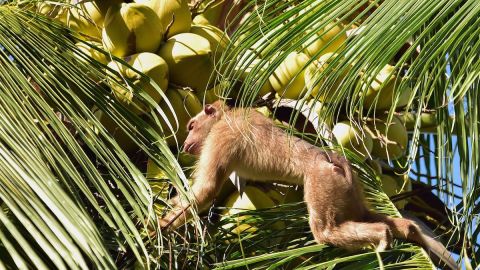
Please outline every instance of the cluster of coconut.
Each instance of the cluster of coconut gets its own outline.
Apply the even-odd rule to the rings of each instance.
[[[100,1],[73,1],[66,5],[43,3],[37,4],[37,11],[62,23],[78,33],[81,40],[76,45],[85,55],[77,55],[80,61],[85,61],[85,56],[92,58],[107,66],[107,71],[116,79],[108,82],[118,102],[122,103],[132,112],[138,115],[148,113],[152,106],[147,106],[137,97],[142,96],[158,104],[165,113],[170,124],[176,132],[174,137],[164,131],[169,130],[166,121],[161,121],[163,131],[169,145],[175,147],[182,144],[187,135],[186,124],[191,117],[201,111],[203,102],[210,103],[219,98],[213,94],[216,88],[212,86],[215,65],[229,41],[225,33],[210,22],[218,22],[222,6],[216,6],[193,18],[186,0],[138,0],[132,3],[124,3],[120,0]],[[233,209],[254,209],[274,206],[281,203],[301,200],[301,192],[282,188],[268,190],[248,185],[242,197],[231,186],[227,185],[222,192],[224,205],[232,209],[222,213],[228,215],[241,211]],[[94,107],[94,112],[103,125],[114,137],[125,152],[133,152],[137,147],[110,118]],[[164,199],[168,197],[169,183],[163,180],[167,175],[149,159],[146,175],[150,180],[152,191]],[[194,159],[181,153],[179,161],[184,167],[193,166]],[[249,227],[250,232],[255,228],[247,225],[231,229],[237,233]],[[163,91],[174,111],[174,116],[165,100],[159,91]],[[164,210],[162,204],[155,204],[154,208],[160,214]],[[113,56],[120,58],[124,62],[115,60]],[[147,80],[138,71],[149,77]],[[99,48],[109,53],[105,55]],[[150,78],[155,84],[150,83]]]
[[[124,3],[120,0],[92,0],[82,1],[72,0],[69,4],[62,5],[38,3],[38,12],[58,20],[77,32],[82,42],[77,43],[77,47],[87,55],[106,65],[109,73],[116,79],[108,82],[118,102],[123,103],[131,112],[140,115],[150,112],[153,106],[145,104],[158,104],[165,113],[172,127],[168,127],[166,121],[162,121],[162,131],[170,146],[174,147],[182,144],[187,134],[186,125],[189,119],[201,110],[206,91],[213,86],[215,65],[224,49],[228,45],[229,39],[223,32],[203,18],[193,20],[189,5],[190,0],[137,0],[131,3]],[[97,113],[104,126],[109,126],[116,138],[124,141],[126,150],[133,146],[111,122],[105,115]],[[161,93],[165,95],[175,111],[175,117]],[[212,101],[217,98],[210,95],[207,101]],[[109,54],[104,54],[96,48],[104,49]],[[113,56],[118,57],[124,61],[114,60]],[[138,71],[149,77],[142,76]],[[86,56],[79,56],[80,60]],[[175,133],[174,137],[171,130]]]

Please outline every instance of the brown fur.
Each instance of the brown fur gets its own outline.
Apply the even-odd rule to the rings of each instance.
[[[412,241],[446,259],[450,268],[456,269],[456,265],[443,245],[431,238],[424,235],[414,222],[403,218],[392,218],[370,212],[365,205],[361,188],[357,181],[353,178],[350,164],[344,157],[333,152],[325,151],[293,136],[289,136],[269,119],[252,109],[230,109],[222,102],[216,102],[211,105],[206,105],[204,111],[191,119],[188,125],[189,134],[184,144],[184,151],[200,156],[192,188],[199,211],[207,209],[212,203],[218,191],[233,171],[244,178],[259,181],[269,181],[273,179],[293,184],[304,185],[304,197],[307,205],[311,230],[317,242],[330,244],[350,250],[357,250],[365,246],[374,245],[380,252],[390,247],[393,237]],[[182,212],[185,207],[177,197],[172,201],[178,208],[159,221],[162,226],[169,225],[175,228],[186,222],[188,211]]]

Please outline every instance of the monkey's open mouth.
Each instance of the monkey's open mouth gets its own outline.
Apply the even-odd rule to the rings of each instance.
[[[190,144],[186,144],[184,147],[184,151],[188,153],[193,154],[194,148],[196,144],[197,143],[192,143]]]

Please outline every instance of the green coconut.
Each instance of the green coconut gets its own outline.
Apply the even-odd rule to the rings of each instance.
[[[369,108],[373,106],[376,110],[383,110],[391,108],[396,90],[396,87],[400,84],[400,80],[398,80],[395,70],[395,67],[387,64],[375,77],[368,87],[366,84],[362,85],[364,96],[364,107]],[[396,106],[397,108],[405,106],[408,102],[410,94],[410,91],[403,91],[399,97]],[[365,83],[366,83],[370,80],[366,79]]]
[[[202,104],[211,104],[217,100],[219,99],[215,92],[214,88],[202,92],[198,92],[197,95],[197,96]]]
[[[343,121],[336,124],[333,129],[332,132],[339,145],[352,151],[356,153],[360,157],[364,160],[368,157],[372,150],[373,146],[372,138],[368,132],[364,131],[364,132],[360,131],[357,127],[353,126],[349,121]]]
[[[287,35],[285,29],[281,29],[285,26],[279,25],[273,29],[269,31],[261,32],[261,36],[259,38],[254,44],[250,46],[249,50],[253,51],[257,55],[261,58],[266,58],[270,54],[277,51],[283,44],[280,43],[282,37]],[[242,39],[239,39],[240,43],[242,42]],[[238,46],[242,44],[236,44]],[[271,56],[267,58],[272,58]]]
[[[281,184],[276,184],[268,188],[267,194],[275,203],[277,205],[292,203],[300,202],[303,201],[303,191],[300,189],[293,186],[289,186]]]
[[[118,5],[121,1],[97,1],[89,0],[83,1],[77,0],[73,0],[69,2],[71,5],[68,9],[67,22],[67,26],[73,30],[82,33],[95,39],[101,39],[102,33],[102,28],[104,23],[104,19],[108,9],[112,5]]]
[[[332,53],[328,53],[321,56],[317,61],[313,61],[307,68],[305,71],[305,82],[306,86],[312,97],[317,98],[322,102],[330,102],[334,94],[339,88],[342,81],[350,70],[346,70],[342,72],[341,76],[335,78],[335,82],[329,84],[327,89],[327,85],[324,85],[326,81],[326,77],[321,77],[323,72],[324,72],[335,58],[337,54]],[[334,72],[335,70],[330,71]]]
[[[147,166],[146,177],[148,179],[154,179],[159,180],[164,179],[168,179],[168,177],[165,171],[158,166],[157,165],[153,160],[149,158],[147,162]]]
[[[202,14],[198,14],[200,15],[195,16],[193,19],[192,23],[195,25],[212,25],[208,19]]]
[[[272,113],[268,107],[267,106],[263,106],[261,107],[255,108],[256,111],[260,113],[264,116],[268,118],[271,118],[272,117]]]
[[[249,81],[249,85],[250,89],[257,88],[260,83],[260,78],[255,78],[255,75],[260,72],[264,72],[268,65],[264,61],[260,59],[256,59],[250,60],[246,59],[245,62],[239,62],[234,71],[238,75],[238,79],[245,82],[250,75],[252,81]],[[274,88],[273,88],[269,78],[262,84],[259,90],[258,97],[262,97],[270,93],[274,92]]]
[[[109,60],[105,54],[93,48],[93,47],[97,47],[98,48],[103,49],[103,47],[101,43],[97,42],[89,41],[91,42],[79,42],[75,44],[76,47],[87,56],[90,57],[103,64],[108,64]],[[85,63],[87,63],[84,56],[83,55],[75,54],[75,57],[81,61]]]
[[[304,70],[303,70],[305,66],[309,60],[308,56],[302,53],[291,52],[285,59],[275,70],[269,78],[270,83],[273,88],[282,98],[295,99],[299,99],[305,96],[307,92],[305,87]]]
[[[212,50],[209,41],[205,38],[199,35],[191,33],[182,33],[169,38],[157,53],[167,62],[170,69],[170,81],[180,86],[189,87],[199,92],[204,91],[209,88],[209,81],[214,69],[214,64],[212,58]]]
[[[191,26],[192,20],[191,13],[188,5],[190,1],[186,0],[137,0],[134,2],[142,3],[152,8],[157,14],[161,21],[163,28],[162,27],[163,33],[167,33],[167,39],[175,35],[182,33],[189,32]]]
[[[371,159],[367,160],[366,159],[366,164],[372,168],[377,175],[381,175],[383,170],[381,165],[379,161]]]
[[[220,25],[222,22],[219,20],[223,17],[222,14],[224,11],[225,5],[229,5],[230,4],[225,1],[216,1],[207,7],[208,2],[204,1],[200,4],[200,9],[207,9],[201,14],[197,15],[194,19],[195,21],[199,16],[204,17],[200,20],[206,20],[209,24],[216,25]]]
[[[195,165],[198,159],[198,157],[185,152],[181,152],[179,153],[178,154],[178,161],[182,168],[193,168]]]
[[[94,107],[93,112],[95,117],[103,126],[125,153],[129,154],[131,153],[135,153],[139,148],[137,144],[116,124],[114,120],[102,111]]]
[[[386,174],[382,174],[380,177],[382,181],[382,188],[386,195],[390,197],[405,192],[411,191],[412,187],[411,188],[411,183],[407,175],[406,178],[405,176],[406,180],[405,183],[403,180],[404,176],[391,176]],[[394,202],[395,206],[399,209],[403,209],[407,203],[407,199],[405,199]]]
[[[244,192],[241,197],[238,191],[229,196],[226,200],[225,205],[228,209],[223,212],[224,215],[234,215],[247,210],[252,210],[268,208],[274,207],[276,204],[269,195],[260,189],[256,187],[252,186],[246,186]],[[249,224],[243,223],[241,222],[247,218],[247,216],[237,217],[237,225],[231,223],[223,226],[224,229],[229,230],[233,233],[237,234],[249,232],[250,233],[254,232],[258,230],[258,228]],[[278,229],[284,228],[285,225],[282,223],[276,223],[272,225]]]
[[[200,101],[193,92],[181,89],[172,89],[174,88],[166,90],[166,97],[175,111],[175,115],[173,115],[168,105],[166,100],[162,100],[159,104],[172,128],[174,132],[169,128],[165,119],[160,119],[160,123],[163,131],[162,134],[166,139],[169,146],[176,147],[177,143],[173,135],[174,135],[178,141],[178,145],[182,145],[188,134],[187,124],[190,119],[197,114],[202,111],[203,107]]]
[[[145,5],[137,3],[126,3],[119,5],[113,5],[108,11],[105,18],[104,27],[102,34],[102,38],[105,48],[114,55],[118,57],[122,57],[136,53],[145,52],[156,52],[160,44],[164,34],[162,24],[160,19],[154,11],[149,7]]]
[[[141,72],[149,77],[157,84],[161,91],[165,91],[168,87],[169,69],[167,63],[159,56],[152,53],[145,52],[143,53],[135,54],[125,58],[124,60],[135,69]],[[124,78],[117,78],[119,82],[123,82],[124,79],[129,79],[134,85],[139,87],[139,90],[148,94],[153,101],[157,103],[161,100],[162,96],[148,78],[142,77],[139,73],[116,61],[113,61],[108,64],[108,67],[120,73]],[[110,84],[118,100],[123,103],[133,112],[137,114],[141,114],[148,111],[148,107],[140,102],[129,87],[122,87],[117,83],[111,83]]]
[[[198,95],[197,96],[202,104],[211,104],[216,101],[219,100],[219,96],[220,92],[223,88],[221,85],[221,84],[222,83],[218,84],[212,88],[208,90],[204,91],[200,91],[196,93]]]
[[[63,9],[63,6],[59,4],[54,3],[42,2],[37,2],[36,6],[37,4],[36,12],[51,18],[54,19],[56,18]]]
[[[428,131],[435,130],[438,124],[437,123],[437,117],[435,112],[421,112],[420,115],[420,123],[419,123],[421,132],[422,131]],[[416,123],[417,118],[417,114],[415,113],[404,112],[401,116],[399,116],[405,123],[405,125],[408,131],[410,131],[414,130]]]
[[[95,49],[94,47],[101,49],[103,49],[101,43],[90,41],[84,42],[79,42],[75,44],[80,52],[75,52],[74,55],[78,60],[84,64],[84,71],[90,78],[96,82],[98,82],[102,80],[95,71],[90,69],[91,64],[87,58],[87,56],[99,62],[104,65],[108,64],[109,60],[105,54]]]
[[[147,166],[146,177],[151,190],[153,196],[156,200],[153,205],[153,209],[158,216],[162,216],[166,209],[165,205],[162,201],[164,202],[168,200],[169,196],[170,188],[170,184],[168,180],[168,177],[165,171],[155,164],[152,159],[148,159]]]
[[[345,46],[345,42],[347,38],[346,31],[345,33],[344,28],[341,24],[329,23],[323,29],[319,30],[316,34],[311,37],[305,42],[306,46],[304,52],[308,55],[312,57],[318,55],[319,53],[324,54],[338,51]]]
[[[369,122],[367,126],[369,132],[372,137],[373,141],[372,155],[379,158],[386,159],[395,160],[403,156],[405,152],[408,142],[408,136],[407,131],[404,124],[397,116],[393,116],[391,123],[387,125],[386,118],[388,116],[383,116],[379,118]]]
[[[219,60],[222,54],[230,42],[229,37],[223,31],[216,27],[212,25],[192,25],[190,32],[196,34],[205,38],[209,41],[211,49],[214,53],[213,56],[216,64]]]

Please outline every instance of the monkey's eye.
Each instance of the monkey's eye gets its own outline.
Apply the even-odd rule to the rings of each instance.
[[[190,122],[188,125],[187,129],[189,130],[187,131],[191,131],[194,127],[194,122]]]

